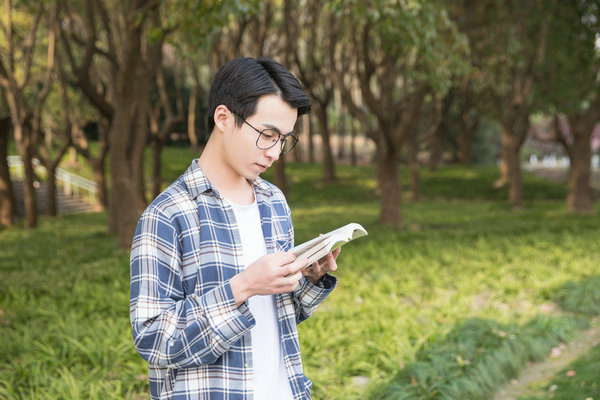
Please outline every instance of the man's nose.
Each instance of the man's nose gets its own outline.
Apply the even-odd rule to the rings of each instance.
[[[275,145],[268,149],[266,151],[267,156],[274,161],[278,160],[279,157],[281,153],[281,143],[279,140]]]

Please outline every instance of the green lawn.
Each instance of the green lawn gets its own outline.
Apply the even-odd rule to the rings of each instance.
[[[306,374],[314,381],[314,399],[487,399],[497,386],[513,377],[528,361],[544,359],[555,345],[570,338],[600,311],[600,242],[598,236],[599,217],[569,215],[564,208],[565,189],[526,174],[524,182],[525,211],[513,212],[506,206],[506,192],[491,189],[497,169],[446,167],[434,173],[422,170],[423,201],[403,204],[404,230],[394,230],[378,223],[379,207],[373,167],[338,167],[339,182],[332,186],[322,183],[320,165],[289,164],[290,196],[298,243],[350,221],[360,222],[370,234],[345,247],[339,259],[338,288],[311,319],[299,325]],[[128,251],[117,249],[116,240],[105,232],[105,213],[62,216],[55,219],[42,218],[39,228],[30,232],[17,228],[0,231],[0,398],[49,399],[98,399],[147,398],[146,367],[131,345],[128,310]],[[165,181],[173,180],[189,165],[191,152],[178,149],[165,153]],[[561,395],[557,389],[554,399],[572,399]]]

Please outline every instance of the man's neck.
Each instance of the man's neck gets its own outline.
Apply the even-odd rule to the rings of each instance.
[[[252,185],[245,177],[241,176],[232,170],[230,166],[223,162],[223,158],[218,154],[218,146],[213,143],[212,144],[210,138],[198,161],[198,165],[211,183],[219,192],[223,196],[234,203],[242,205],[247,205],[254,202],[254,193]]]

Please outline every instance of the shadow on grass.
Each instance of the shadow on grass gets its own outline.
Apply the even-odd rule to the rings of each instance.
[[[595,316],[600,315],[600,274],[599,276],[591,277],[577,282],[571,281],[564,284],[557,289],[553,296],[553,300],[557,302],[563,310],[579,314],[590,316]]]
[[[476,318],[467,320],[453,329],[448,335],[438,342],[430,341],[418,353],[415,361],[404,368],[388,383],[371,391],[369,398],[373,400],[438,399],[486,399],[504,383],[518,374],[528,362],[543,360],[555,345],[571,338],[576,330],[587,326],[586,318],[539,316],[524,326],[508,325],[489,320]]]
[[[563,310],[573,314],[560,316],[539,316],[525,325],[508,325],[485,319],[469,319],[458,325],[445,337],[437,343],[434,339],[426,344],[416,356],[416,361],[405,367],[386,385],[373,389],[370,394],[370,400],[431,399],[486,399],[504,383],[517,376],[527,363],[539,361],[546,358],[553,347],[572,338],[577,330],[588,327],[588,317],[600,315],[600,275],[576,282],[568,282],[558,287],[550,296]],[[581,389],[579,381],[566,379],[561,375],[556,379],[566,396]],[[584,371],[590,368],[582,366],[598,360],[585,357],[573,364],[571,369]],[[570,388],[565,389],[565,385],[575,385]]]

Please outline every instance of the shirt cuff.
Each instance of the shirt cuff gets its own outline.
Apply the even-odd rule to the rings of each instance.
[[[227,281],[198,298],[202,309],[206,315],[210,325],[215,333],[225,342],[230,345],[236,342],[252,328],[256,323],[246,304],[236,307],[232,290],[228,280]]]
[[[326,274],[321,277],[316,283],[315,286],[316,286],[323,289],[330,290],[334,288],[336,286],[337,280],[335,277],[326,273]]]

